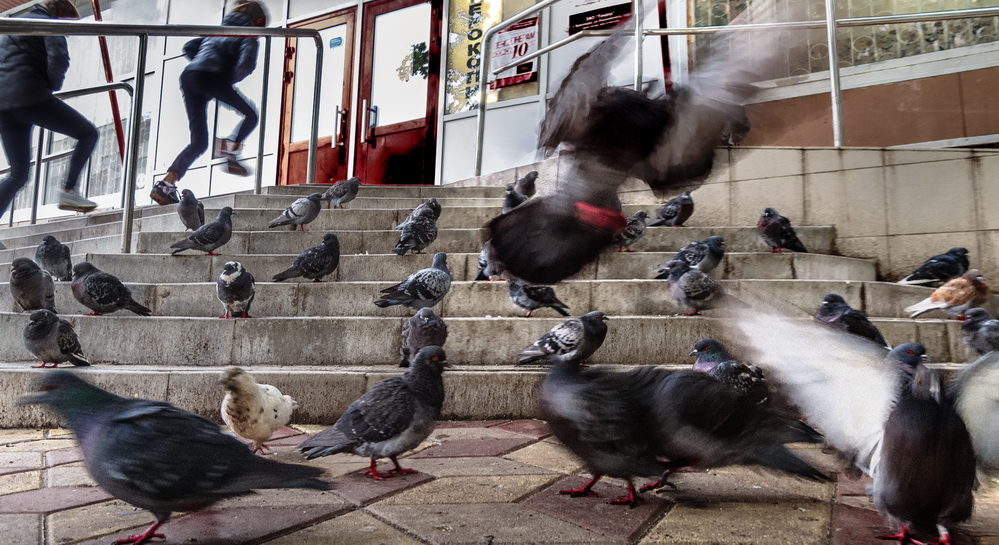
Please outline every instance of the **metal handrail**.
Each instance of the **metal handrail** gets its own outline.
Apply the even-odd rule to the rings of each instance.
[[[312,38],[316,47],[316,69],[313,93],[312,120],[308,152],[307,183],[314,183],[316,170],[317,148],[319,118],[317,114],[321,97],[321,87],[324,44],[318,31],[307,29],[197,25],[142,25],[138,24],[14,18],[0,19],[0,34],[39,35],[95,35],[137,36],[138,40],[134,93],[129,131],[128,153],[125,168],[126,183],[123,207],[121,253],[130,253],[133,223],[139,142],[140,138],[139,123],[145,88],[145,70],[148,40],[149,36],[217,36],[240,37],[283,37]]]
[[[826,20],[816,21],[806,21],[699,27],[689,27],[643,30],[642,36],[702,35],[716,33],[723,30],[735,31],[785,30],[808,29],[827,29],[827,40],[832,44],[835,39],[835,30],[839,27],[852,27],[960,19],[999,16],[999,7],[978,8],[910,14],[834,19],[834,0],[826,0]],[[843,128],[842,101],[836,48],[830,45],[830,77],[834,147],[843,148]],[[515,60],[490,72],[494,75],[511,67],[536,58],[584,37],[609,36],[613,31],[605,30],[580,32]],[[481,175],[486,104],[484,98],[480,98],[477,120],[477,130],[475,176]],[[480,81],[480,91],[488,84],[488,43],[483,43]],[[505,28],[523,13],[533,13],[558,1],[552,0],[539,4],[500,23]],[[482,40],[492,37],[489,30]],[[485,92],[481,92],[479,97],[484,97]]]

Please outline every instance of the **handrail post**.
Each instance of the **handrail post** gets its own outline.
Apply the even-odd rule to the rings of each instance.
[[[642,7],[642,0],[632,0],[632,10],[635,21],[635,48],[634,69],[635,73],[634,78],[634,91],[641,91],[643,83],[643,59],[644,15]]]
[[[313,96],[311,130],[309,140],[307,175],[306,184],[314,184],[317,170],[317,158],[318,136],[319,118],[321,95],[321,86],[323,59],[324,54],[323,41],[322,37],[316,33],[314,40],[317,46],[316,69]]]
[[[264,37],[265,42],[263,72],[263,77],[258,129],[258,140],[256,160],[256,165],[254,177],[254,194],[259,195],[262,190],[262,174],[264,150],[264,143],[268,105],[269,80],[271,49],[271,37]]]
[[[35,167],[33,179],[32,204],[30,218],[30,224],[35,225],[37,221],[38,203],[40,191],[41,175],[42,160],[44,152],[45,130],[42,126],[38,126],[38,141],[36,149]]]
[[[833,138],[833,146],[837,148],[843,148],[843,123],[842,100],[838,62],[838,54],[836,36],[837,27],[836,16],[836,5],[835,0],[825,0],[826,20],[826,28],[828,44],[828,51],[830,79],[830,91]]]
[[[138,41],[136,60],[134,91],[132,102],[131,120],[129,127],[128,155],[124,168],[124,202],[122,214],[122,229],[121,254],[131,253],[131,240],[133,225],[138,160],[141,131],[142,111],[145,83],[145,67],[147,54],[148,34],[142,33],[137,35]]]

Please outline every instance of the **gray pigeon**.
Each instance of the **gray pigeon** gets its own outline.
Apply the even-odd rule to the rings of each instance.
[[[322,194],[322,199],[327,202],[327,208],[346,208],[347,204],[355,199],[359,191],[360,181],[359,177],[353,177],[346,180],[339,181],[334,184]]]
[[[607,333],[607,326],[604,322],[609,318],[602,312],[594,311],[580,317],[564,321],[558,324],[532,344],[514,354],[518,359],[517,365],[522,365],[541,360],[545,360],[551,363],[566,361],[582,362],[588,358],[602,345]]]
[[[23,342],[26,349],[43,362],[33,367],[46,368],[50,363],[52,368],[58,367],[60,363],[68,361],[75,366],[90,366],[89,362],[84,355],[77,335],[72,325],[49,310],[35,310],[30,316],[30,321],[25,327],[23,333]]]
[[[279,282],[290,278],[301,277],[312,279],[316,282],[321,282],[323,277],[330,275],[335,271],[339,263],[340,255],[340,244],[337,236],[332,233],[325,233],[321,243],[301,252],[294,260],[291,267],[275,275],[272,281]]]
[[[502,213],[505,214],[527,201],[527,197],[517,192],[513,184],[509,184],[506,186],[504,199],[502,207]]]
[[[447,339],[447,324],[428,307],[423,307],[417,313],[403,324],[400,341],[400,352],[401,358],[400,367],[409,367],[412,360],[423,347],[430,346],[443,346]]]
[[[684,314],[684,316],[693,316],[699,314],[699,311],[715,308],[724,302],[739,304],[734,297],[726,295],[720,284],[708,275],[695,268],[691,268],[686,262],[673,260],[663,265],[669,284],[670,292],[680,304],[692,308],[691,312]]]
[[[770,248],[770,253],[781,253],[783,248],[802,253],[807,253],[807,249],[798,238],[788,219],[780,214],[774,209],[767,207],[761,215],[757,224],[757,233]]]
[[[769,396],[768,386],[763,373],[759,368],[739,361],[732,357],[722,343],[712,338],[705,338],[697,341],[689,355],[697,358],[693,365],[693,370],[705,373],[726,384],[747,396],[754,403],[761,403],[767,400]]]
[[[514,188],[516,192],[525,197],[530,198],[536,193],[536,182],[539,172],[532,170],[519,179],[514,184]]]
[[[685,221],[687,221],[694,212],[694,202],[689,192],[683,192],[678,196],[671,199],[665,203],[657,210],[656,217],[648,223],[648,227],[661,226],[681,227]]]
[[[419,253],[435,241],[438,235],[438,228],[431,209],[425,207],[421,213],[403,224],[399,241],[392,251],[398,255],[404,255],[408,252]]]
[[[979,356],[995,350],[999,349],[999,320],[995,319],[985,308],[976,307],[969,310],[965,313],[966,320],[962,323],[961,332],[963,343],[974,353]]]
[[[74,274],[71,286],[74,297],[82,304],[93,311],[87,314],[93,316],[110,313],[124,309],[142,316],[148,316],[152,314],[151,310],[137,302],[132,298],[130,290],[114,275],[101,271],[88,262],[81,262],[74,266]]]
[[[403,221],[394,228],[394,230],[402,230],[404,225],[419,216],[424,214],[428,210],[431,212],[435,221],[439,219],[442,211],[441,205],[439,203],[436,198],[431,197],[411,211]]]
[[[415,470],[402,468],[396,459],[399,455],[418,446],[433,430],[445,398],[442,373],[447,365],[445,351],[437,346],[426,346],[419,351],[408,370],[403,376],[382,381],[351,404],[334,425],[301,443],[299,447],[307,459],[345,452],[370,457],[370,468],[363,472],[377,481],[395,474],[414,473]],[[377,459],[387,457],[395,464],[388,474],[378,473]]]
[[[229,261],[224,265],[216,283],[216,292],[218,300],[224,305],[225,313],[219,318],[250,318],[250,308],[255,295],[255,279],[238,261]]]
[[[191,249],[205,252],[209,255],[215,256],[214,250],[224,245],[231,239],[232,233],[231,215],[235,212],[231,207],[226,206],[221,209],[216,219],[200,227],[183,240],[171,245],[171,248],[176,250],[171,255],[175,255],[187,249]]]
[[[180,219],[186,229],[194,231],[198,229],[205,224],[205,213],[204,204],[197,199],[193,192],[189,189],[182,189],[181,195],[177,209]]]
[[[321,209],[321,203],[322,195],[318,193],[314,193],[305,197],[297,199],[283,211],[281,215],[271,221],[268,226],[270,228],[286,225],[290,225],[292,231],[297,229],[304,232],[304,225],[312,222],[317,218]]]
[[[43,242],[37,247],[35,254],[35,261],[42,269],[48,272],[57,281],[70,281],[72,278],[72,264],[70,251],[69,247],[61,243],[53,235],[47,235],[43,238]]]
[[[44,309],[56,312],[54,305],[54,282],[51,275],[42,269],[32,260],[28,258],[15,258],[11,264],[11,269],[9,285],[9,289],[16,303],[25,311]]]
[[[557,298],[553,288],[548,286],[533,286],[515,277],[509,277],[507,284],[510,300],[516,305],[524,309],[526,313],[521,317],[530,317],[533,311],[543,307],[551,308],[563,316],[571,315],[565,311],[570,308]]]
[[[852,308],[840,295],[831,293],[826,295],[816,312],[815,318],[843,331],[869,339],[882,346],[891,348],[880,332],[870,321],[864,312]]]
[[[934,256],[928,259],[911,274],[898,281],[899,284],[908,285],[915,285],[938,286],[964,274],[969,269],[968,250],[962,247],[956,247],[943,254]]]
[[[716,268],[724,255],[724,239],[720,236],[711,236],[703,240],[690,242],[679,250],[667,263],[674,260],[684,261],[691,267],[706,273]],[[669,276],[664,264],[657,265],[657,271],[662,273],[654,278],[664,279]]]
[[[491,255],[491,242],[488,240],[484,242],[477,261],[477,274],[474,280],[478,281],[487,280],[492,280],[496,277],[500,277],[504,273],[505,269],[502,264]]]
[[[155,531],[176,511],[187,512],[201,510],[222,499],[249,494],[255,489],[282,488],[305,488],[328,491],[332,485],[317,478],[324,472],[320,468],[282,463],[255,456],[238,439],[224,432],[213,422],[164,402],[121,397],[93,386],[70,371],[56,370],[43,376],[36,393],[20,399],[18,404],[45,404],[55,410],[66,422],[78,442],[89,474],[98,485],[112,496],[152,513],[156,520],[144,533],[115,542],[137,545],[164,535]]]
[[[381,290],[382,296],[373,303],[377,306],[383,308],[394,305],[402,305],[416,310],[426,307],[432,307],[439,303],[450,290],[452,280],[447,264],[447,255],[443,252],[439,252],[434,255],[432,266],[415,272],[410,275],[403,282]]]
[[[626,222],[625,229],[615,236],[615,242],[618,246],[618,252],[624,251],[633,252],[631,246],[637,242],[644,236],[646,229],[646,221],[648,214],[644,210],[640,210],[630,217]]]

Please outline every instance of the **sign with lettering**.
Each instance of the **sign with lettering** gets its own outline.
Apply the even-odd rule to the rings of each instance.
[[[584,30],[599,30],[612,28],[616,26],[631,13],[632,3],[622,3],[624,4],[606,5],[601,5],[595,8],[579,12],[569,15],[569,23],[568,34],[572,35]]]
[[[496,68],[506,65],[526,55],[538,50],[539,37],[537,16],[519,22],[507,29],[497,33],[491,54],[491,67]],[[532,60],[515,66],[496,75],[496,79],[490,83],[490,88],[495,89],[537,80],[536,58]]]

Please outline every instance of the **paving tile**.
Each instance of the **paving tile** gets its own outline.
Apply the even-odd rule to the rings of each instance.
[[[0,451],[0,468],[9,467],[19,467],[42,468],[42,453],[32,452],[4,452]],[[4,490],[0,487],[0,491]]]
[[[418,459],[410,457],[404,465],[437,477],[472,475],[512,475],[535,474],[547,474],[552,472],[545,469],[532,465],[494,457],[440,458],[426,458]]]
[[[590,477],[575,475],[560,480],[524,501],[523,505],[537,511],[574,524],[600,534],[613,541],[629,543],[649,529],[672,504],[652,494],[644,494],[638,504],[631,508],[626,506],[609,504],[608,500],[625,495],[627,491],[622,481],[610,482],[600,481],[593,488],[600,495],[574,498],[567,495],[558,494],[560,490],[581,487]]]
[[[79,462],[83,460],[83,455],[81,449],[77,446],[69,448],[53,450],[44,453],[45,467],[52,467],[64,464]]]
[[[494,427],[495,428],[513,432],[537,439],[539,439],[550,436],[552,433],[546,423],[540,420],[519,420],[500,424]]]
[[[0,494],[4,494],[0,499],[0,506],[6,505],[12,495],[41,488],[41,471],[29,471],[4,475],[0,475]],[[0,512],[21,512],[6,510],[0,507]]]
[[[868,486],[873,485],[873,479],[865,474],[861,475],[859,478],[853,479],[840,473],[837,479],[836,488],[836,496],[867,496],[866,490]]]
[[[60,544],[114,534],[124,538],[126,529],[138,528],[151,524],[154,519],[149,512],[135,508],[119,499],[53,513],[46,518],[47,544]],[[104,545],[112,541],[105,537],[98,541]]]
[[[328,545],[333,544],[368,545],[416,545],[420,543],[402,532],[366,513],[361,511],[354,511],[303,529],[272,541],[267,541],[267,545]]]
[[[353,505],[330,491],[325,491],[306,489],[263,489],[253,494],[226,499],[215,504],[212,508],[224,510],[232,508],[263,507],[273,506],[280,507],[326,505],[339,505],[353,507]]]
[[[393,505],[378,505],[367,508],[377,516],[433,545],[528,543],[539,544],[568,543],[607,543],[606,537],[517,504],[474,504],[470,505],[397,506]]]
[[[582,467],[582,461],[562,445],[541,441],[505,454],[503,458],[532,465],[560,473],[574,473]]]
[[[435,425],[435,429],[471,428],[482,428],[494,426],[505,423],[507,421],[492,421],[470,420],[465,421],[459,420],[445,420],[443,421],[438,421]]]
[[[450,441],[465,440],[504,439],[523,439],[524,435],[496,427],[486,427],[477,426],[473,427],[457,427],[451,428],[435,429],[427,439],[434,443]]]
[[[695,545],[724,543],[728,544],[767,545],[818,545],[827,543],[831,512],[830,504],[824,503],[791,503],[722,503],[680,504],[673,508],[639,543],[643,544],[660,543]]]
[[[3,542],[6,545],[37,545],[42,543],[42,518],[40,515],[28,514],[0,514],[0,536],[3,536]]]
[[[670,480],[679,490],[666,489],[661,492],[662,497],[681,502],[688,500],[707,502],[726,502],[820,501],[828,501],[832,499],[835,487],[834,483],[821,483],[790,476],[744,467],[728,467],[709,471],[679,473],[674,475]]]
[[[105,501],[112,497],[98,487],[49,487],[0,496],[0,513],[37,513],[48,514],[64,510]]]
[[[64,428],[52,428],[45,431],[45,437],[50,439],[61,438],[73,438],[74,436],[71,430]]]
[[[57,467],[48,469],[45,473],[45,486],[50,487],[92,487],[97,485],[93,480],[82,461],[74,463],[61,465]]]
[[[328,480],[334,485],[333,492],[355,505],[362,506],[415,486],[431,481],[434,477],[429,474],[422,472],[399,475],[376,481],[371,477],[358,472],[354,472],[333,478]],[[385,466],[382,470],[387,470],[389,466]]]
[[[468,504],[483,503],[513,503],[526,496],[535,492],[555,479],[558,475],[510,475],[506,476],[469,476],[440,478],[420,486],[403,491],[378,503],[382,505],[430,505],[460,503]]]
[[[486,457],[497,456],[531,443],[536,440],[526,437],[504,439],[487,437],[478,439],[464,440],[446,440],[437,445],[410,456],[409,459],[430,458],[475,457]]]
[[[884,535],[889,530],[885,523],[885,519],[877,512],[845,504],[837,504],[833,506],[833,518],[830,545],[865,545],[879,543],[883,545],[885,542],[876,538],[880,535]]]
[[[12,443],[0,446],[0,452],[6,453],[23,452],[43,452],[71,447],[76,443],[72,438],[62,438],[60,439],[46,439],[34,441],[28,441],[16,443]]]
[[[8,444],[25,441],[42,440],[45,436],[44,430],[36,429],[0,429],[0,449]]]

